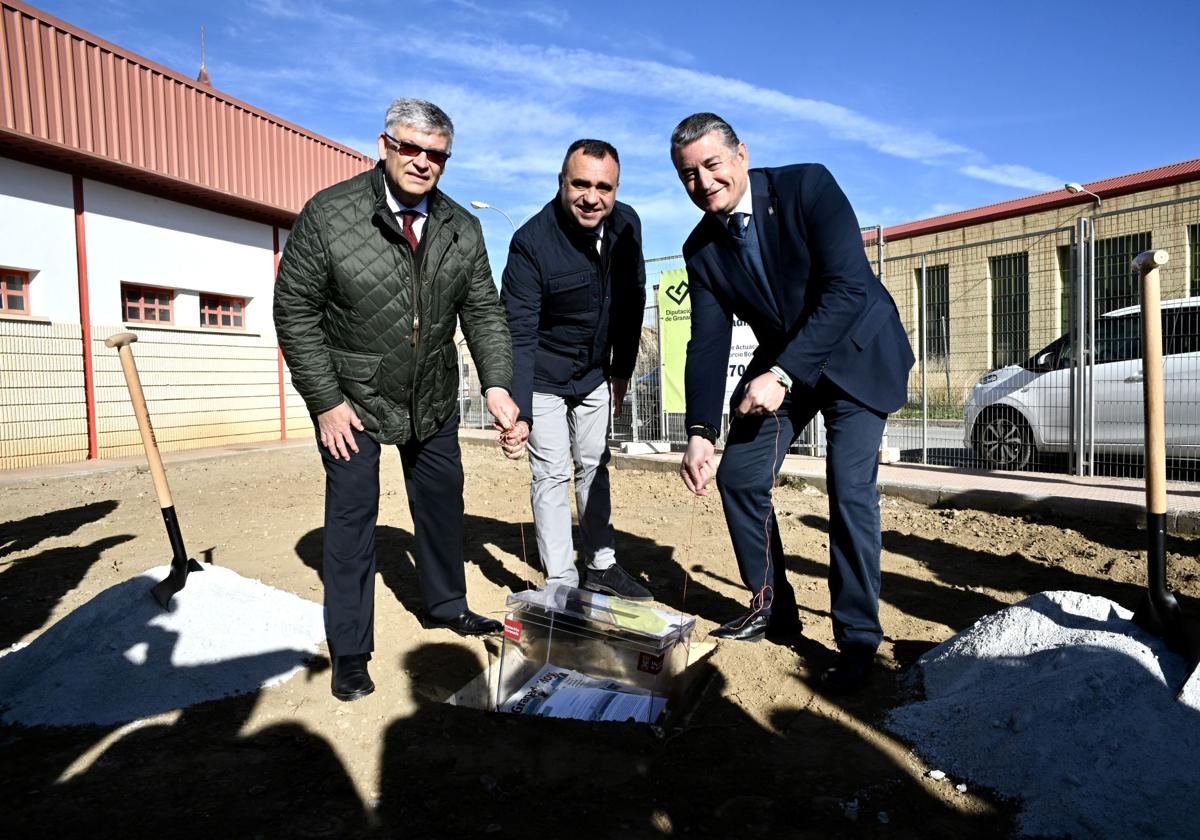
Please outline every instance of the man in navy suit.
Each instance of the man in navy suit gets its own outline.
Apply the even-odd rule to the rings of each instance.
[[[882,636],[879,613],[881,531],[877,482],[878,454],[887,414],[906,403],[908,372],[915,359],[893,301],[868,264],[855,214],[830,172],[817,163],[750,170],[746,147],[723,119],[708,112],[683,119],[671,136],[671,157],[688,196],[705,214],[684,245],[691,300],[691,328],[685,378],[688,443],[680,468],[688,490],[703,496],[714,470],[741,576],[751,595],[748,610],[712,632],[716,638],[746,641],[794,634],[801,630],[794,593],[786,578],[783,551],[770,493],[787,449],[818,411],[827,429],[831,611],[839,658],[820,678],[829,691],[854,691],[867,683]],[[760,343],[730,401],[732,419],[719,469],[715,469],[715,447],[722,413],[725,371],[734,317],[748,322]]]

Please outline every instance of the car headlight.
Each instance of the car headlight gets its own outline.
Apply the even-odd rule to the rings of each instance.
[[[979,381],[978,385],[986,385],[992,383],[998,379],[998,375],[994,372],[985,374]]]

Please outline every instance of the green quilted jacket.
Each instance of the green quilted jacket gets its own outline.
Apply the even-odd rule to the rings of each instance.
[[[458,408],[458,368],[454,334],[459,319],[478,372],[482,391],[497,385],[511,390],[511,343],[503,309],[494,285],[478,219],[436,189],[429,195],[429,213],[417,254],[412,254],[386,201],[383,168],[379,167],[321,191],[306,204],[291,231],[280,263],[274,301],[274,315],[279,344],[292,375],[292,383],[314,415],[348,401],[374,439],[386,444],[429,438]]]

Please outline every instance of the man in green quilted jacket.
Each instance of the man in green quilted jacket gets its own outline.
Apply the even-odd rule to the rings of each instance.
[[[395,444],[399,449],[414,528],[414,553],[425,610],[423,623],[468,635],[498,634],[501,624],[467,607],[463,551],[464,477],[458,439],[458,360],[453,335],[460,320],[488,406],[501,433],[511,429],[519,412],[511,397],[511,343],[477,219],[436,188],[452,151],[453,124],[440,107],[419,99],[397,99],[389,106],[378,142],[380,162],[374,169],[321,191],[305,205],[290,233],[280,265],[273,308],[278,338],[295,386],[313,417],[326,476],[323,564],[325,626],[332,663],[332,695],[343,701],[355,700],[375,690],[366,666],[373,648],[373,604],[381,444]]]

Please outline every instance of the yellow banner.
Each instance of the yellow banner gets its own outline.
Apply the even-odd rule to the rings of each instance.
[[[684,378],[687,345],[690,335],[690,297],[688,293],[687,269],[681,268],[661,272],[658,288],[658,300],[661,335],[661,373],[663,410],[668,413],[685,413]]]

